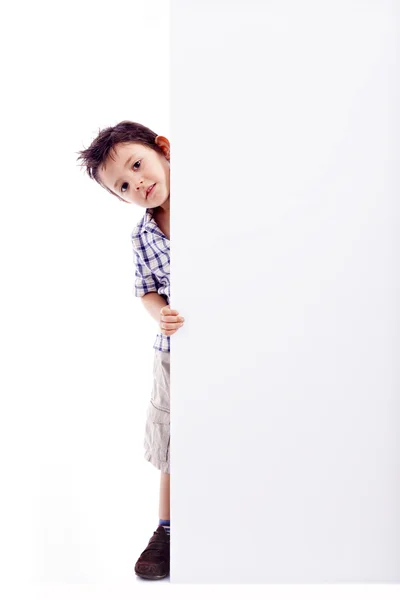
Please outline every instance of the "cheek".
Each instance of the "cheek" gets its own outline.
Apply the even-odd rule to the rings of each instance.
[[[170,171],[169,167],[164,167],[162,171],[162,176],[164,180],[164,181],[168,182],[170,177]]]
[[[106,164],[99,168],[98,173],[98,177],[106,187],[114,191],[113,186],[115,182],[119,177],[118,171],[115,167],[114,163],[110,164]]]
[[[100,177],[99,177],[101,184],[107,191],[112,193],[113,194],[117,194],[117,191],[115,191],[110,182],[108,178]]]

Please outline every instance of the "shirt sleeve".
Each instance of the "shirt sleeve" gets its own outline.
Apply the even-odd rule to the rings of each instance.
[[[135,274],[134,295],[137,297],[141,297],[150,292],[158,292],[159,284],[157,278],[145,264],[141,256],[134,247],[134,256]]]

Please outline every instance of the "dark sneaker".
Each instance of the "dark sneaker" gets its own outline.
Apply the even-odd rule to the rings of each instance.
[[[169,575],[170,567],[170,538],[161,524],[160,524],[150,539],[147,547],[141,554],[135,565],[134,571],[138,576],[149,579],[158,579],[163,578]]]

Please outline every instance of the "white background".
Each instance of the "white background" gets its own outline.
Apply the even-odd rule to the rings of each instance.
[[[133,294],[134,270],[130,233],[144,213],[140,207],[126,205],[94,183],[78,166],[76,153],[89,145],[100,129],[127,119],[143,123],[158,134],[170,137],[169,2],[80,3],[74,7],[47,2],[27,3],[2,10],[2,71],[2,139],[1,246],[2,308],[1,313],[2,377],[1,444],[3,489],[1,522],[2,572],[14,582],[87,583],[137,581],[132,568],[158,524],[159,472],[142,457],[146,412],[152,386],[154,343],[158,327]]]
[[[183,562],[175,565],[176,577],[200,579],[188,566],[194,542],[219,550],[229,522],[235,532],[237,554],[249,558],[255,554],[236,537],[242,531],[251,542],[268,515],[265,504],[256,512],[248,494],[231,493],[258,484],[258,503],[264,501],[267,447],[254,458],[253,446],[231,444],[246,432],[234,422],[230,431],[206,426],[220,423],[230,397],[226,382],[238,390],[230,417],[246,416],[246,423],[263,435],[263,422],[239,410],[243,400],[253,402],[244,377],[228,378],[242,363],[256,372],[257,345],[251,346],[254,336],[272,327],[271,316],[263,308],[266,297],[246,275],[238,281],[235,261],[226,269],[225,259],[212,271],[220,243],[238,253],[240,274],[250,265],[242,253],[245,238],[270,236],[250,274],[254,278],[256,265],[271,257],[268,275],[277,277],[281,252],[304,212],[304,198],[315,226],[329,215],[319,205],[318,182],[329,181],[329,153],[311,170],[303,169],[294,156],[312,161],[320,154],[302,141],[310,136],[309,124],[293,115],[284,136],[278,131],[294,104],[290,95],[283,104],[280,89],[275,87],[274,114],[266,103],[288,63],[269,60],[266,78],[266,56],[272,56],[278,33],[284,31],[287,54],[313,31],[313,9],[294,16],[308,34],[296,37],[285,12],[265,13],[270,23],[270,49],[261,44],[263,30],[257,37],[260,52],[251,54],[251,69],[245,59],[242,27],[254,28],[252,10],[248,17],[238,3],[221,4],[201,22],[201,36],[194,38],[198,9],[191,13],[175,1],[176,20],[171,25],[178,45],[191,37],[199,55],[183,54],[181,68],[169,73],[170,43],[169,1],[132,2],[56,4],[47,2],[9,4],[1,10],[2,89],[1,200],[1,467],[1,577],[9,598],[17,597],[25,584],[24,598],[80,598],[131,597],[132,584],[143,583],[132,574],[133,565],[158,521],[159,473],[142,458],[144,421],[152,375],[153,343],[157,328],[132,293],[133,271],[130,231],[142,215],[141,208],[123,205],[78,170],[75,153],[88,145],[99,129],[129,118],[171,138],[169,85],[174,82],[172,155],[175,216],[172,211],[174,305],[186,316],[186,325],[174,339],[174,414],[173,543]],[[387,144],[395,94],[392,63],[384,66],[393,54],[394,30],[387,26],[392,3],[370,2],[363,30],[350,19],[339,59],[342,68],[356,33],[364,43],[357,56],[365,68],[352,89],[354,115],[364,106],[355,91],[358,84],[370,93],[382,79],[388,87],[374,98],[367,120],[393,170],[394,147]],[[394,230],[389,227],[391,172],[381,164],[375,184],[387,185],[383,206],[376,195],[368,196],[373,218],[381,216],[379,236],[369,248],[374,255],[383,240],[380,257],[390,259],[381,275],[387,302],[386,326],[393,315],[394,290],[388,282],[395,269]],[[352,161],[363,129],[359,123],[354,131],[337,130],[336,148],[353,139]],[[283,319],[281,311],[275,338],[269,337],[269,358],[288,360],[287,346],[271,348]],[[183,122],[191,135],[204,137],[203,145],[180,146]],[[213,395],[200,395],[205,382],[218,395],[217,420],[209,420]],[[267,132],[260,154],[260,138],[246,133],[242,118]],[[378,374],[389,374],[386,399],[392,399],[394,366],[390,361]],[[387,460],[383,476],[390,477],[394,463],[387,444],[377,457]],[[389,402],[379,422],[381,434],[396,410]],[[320,37],[321,45],[336,23],[330,10]],[[209,221],[214,207],[228,222],[221,238],[219,221]],[[354,72],[344,70],[336,99],[353,79]],[[195,388],[191,403],[203,402],[202,413],[182,405]],[[238,213],[249,227],[237,243]],[[306,594],[330,597],[335,591],[313,587]],[[259,201],[254,191],[261,172],[264,187]],[[290,590],[268,587],[268,592],[288,597]],[[217,586],[232,596],[244,587]],[[204,39],[210,39],[215,48],[204,57]],[[262,587],[251,585],[245,594],[265,593]],[[398,487],[381,502],[396,502]],[[332,194],[329,205],[334,216],[338,194]],[[183,376],[185,370],[196,375],[195,386]],[[212,280],[197,291],[206,270]],[[294,313],[285,334],[293,334],[296,317]],[[317,117],[319,125],[327,123],[316,102]],[[172,586],[173,594],[187,593],[186,586]],[[183,546],[189,531],[196,531],[190,546]],[[189,248],[195,269],[186,272]],[[277,282],[268,277],[268,300]],[[323,96],[322,110],[328,111],[328,89]],[[200,594],[203,588],[190,585],[190,594]],[[222,379],[221,360],[226,361],[227,375]],[[345,168],[332,144],[331,155]],[[273,301],[285,300],[286,286]],[[157,592],[152,582],[140,590]],[[359,205],[352,204],[353,226]],[[214,487],[216,474],[225,486]],[[362,591],[364,599],[372,595],[371,588]],[[179,456],[179,445],[190,442]],[[284,194],[276,180],[285,181]],[[302,48],[311,57],[320,53]],[[309,93],[304,85],[302,103]],[[220,92],[229,89],[229,100]]]

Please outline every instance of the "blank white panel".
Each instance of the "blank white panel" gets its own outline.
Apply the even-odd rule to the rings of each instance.
[[[174,524],[171,545],[171,583],[271,583],[400,582],[399,313],[398,174],[399,156],[398,4],[383,0],[240,2],[172,0],[171,125],[171,201],[171,305],[185,317],[185,326],[171,338],[171,518]]]

